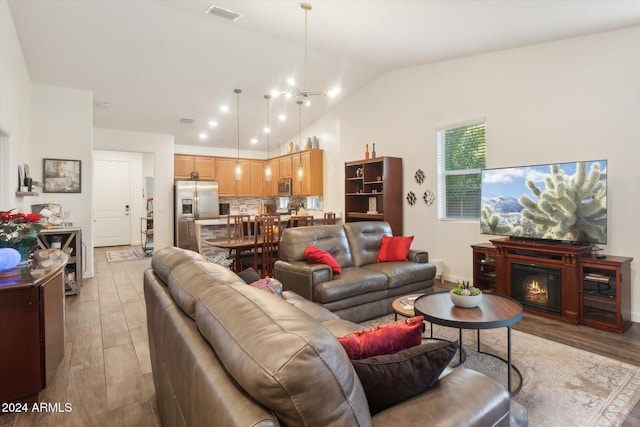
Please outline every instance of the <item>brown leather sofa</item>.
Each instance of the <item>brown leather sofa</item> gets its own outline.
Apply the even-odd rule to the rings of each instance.
[[[428,251],[411,249],[408,258],[409,262],[376,262],[383,235],[392,236],[390,225],[386,222],[378,221],[349,222],[343,225],[299,227],[284,230],[281,237],[279,260],[274,265],[274,275],[283,285],[285,290],[291,290],[304,297],[319,304],[343,318],[355,322],[359,322],[393,312],[392,301],[400,296],[415,293],[427,293],[433,291],[436,269],[434,265],[428,263]],[[305,249],[308,244],[330,252],[342,268],[341,274],[334,274],[328,265],[308,263],[305,256]]]
[[[289,291],[280,296],[247,285],[229,269],[205,261],[196,253],[177,248],[164,248],[154,254],[151,268],[144,273],[144,289],[151,360],[158,408],[163,426],[390,426],[502,426],[527,424],[526,411],[511,399],[504,387],[485,375],[463,368],[451,370],[427,391],[371,416],[362,386],[343,348],[335,337],[355,331],[360,327]]]

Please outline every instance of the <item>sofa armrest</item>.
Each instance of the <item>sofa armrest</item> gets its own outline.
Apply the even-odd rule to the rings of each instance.
[[[285,291],[292,291],[313,302],[313,288],[315,284],[321,283],[332,280],[333,276],[333,272],[329,266],[322,264],[313,264],[302,261],[286,262],[288,261],[277,260],[274,265],[274,277],[281,282]]]
[[[428,252],[423,250],[417,249],[410,249],[409,252],[408,256],[408,260],[413,262],[420,263],[428,263],[429,259]]]

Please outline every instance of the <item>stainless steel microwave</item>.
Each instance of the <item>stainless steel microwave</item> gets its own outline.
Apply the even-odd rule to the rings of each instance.
[[[292,179],[288,178],[284,178],[286,179],[279,179],[278,182],[278,196],[291,196],[292,194]]]

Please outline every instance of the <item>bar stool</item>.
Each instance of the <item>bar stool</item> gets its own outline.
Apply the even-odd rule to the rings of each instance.
[[[314,225],[314,217],[310,215],[295,215],[290,217],[290,227],[307,226]]]
[[[329,225],[336,224],[336,214],[333,212],[325,212],[324,215],[324,225]]]

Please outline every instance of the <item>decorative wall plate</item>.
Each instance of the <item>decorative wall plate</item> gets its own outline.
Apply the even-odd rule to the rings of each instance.
[[[431,206],[435,200],[435,197],[434,193],[430,190],[426,190],[423,195],[423,199],[427,206]]]
[[[425,176],[424,172],[420,169],[418,169],[415,174],[414,176],[416,181],[418,184],[422,184],[425,178]]]
[[[407,194],[406,198],[409,204],[409,205],[413,206],[415,203],[417,199],[415,193],[414,195],[413,191],[411,191]]]
[[[356,169],[356,176],[359,178],[363,177],[363,169],[364,168],[360,167]]]

